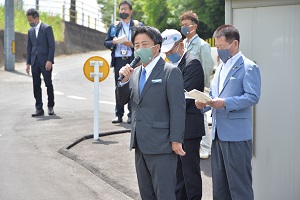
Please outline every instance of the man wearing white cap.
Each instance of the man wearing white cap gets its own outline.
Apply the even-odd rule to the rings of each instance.
[[[177,167],[177,175],[176,198],[177,200],[188,199],[202,199],[202,182],[200,170],[200,157],[199,152],[201,139],[205,134],[204,121],[204,117],[196,107],[193,99],[186,99],[186,111],[185,128],[183,148],[186,153],[186,156],[179,156]],[[161,51],[166,54],[169,61],[175,65],[181,70],[184,82],[184,90],[189,91],[195,89],[202,91],[204,90],[204,74],[202,66],[199,60],[185,49],[181,33],[173,29],[168,29],[162,32],[163,41]]]
[[[191,54],[196,56],[200,61],[202,65],[204,72],[204,83],[206,88],[209,89],[210,87],[210,76],[212,75],[213,71],[214,62],[211,56],[211,52],[210,45],[201,38],[199,36],[196,32],[199,22],[197,14],[192,11],[186,11],[180,16],[180,20],[182,25],[181,29],[181,33],[186,37],[184,40],[185,47]],[[207,116],[205,113],[204,118],[204,122],[206,131],[206,135],[202,139],[200,146],[200,158],[205,159],[209,158],[211,151],[211,142],[212,144],[211,132],[209,129],[207,121]]]

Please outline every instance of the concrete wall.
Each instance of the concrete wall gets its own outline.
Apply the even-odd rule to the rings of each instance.
[[[262,93],[260,102],[255,108],[254,116],[253,149],[253,186],[256,200],[268,200],[266,199],[279,200],[285,199],[292,200],[300,200],[300,159],[299,152],[300,132],[298,128],[300,108],[297,101],[300,97],[299,89],[300,85],[300,68],[298,59],[300,42],[299,34],[300,30],[300,0],[226,0],[226,23],[231,23],[239,29],[241,37],[240,49],[246,56],[255,61],[260,66],[262,81]]]
[[[84,52],[102,50],[106,49],[103,44],[106,34],[93,29],[82,26],[68,22],[62,22],[64,33],[64,42],[56,42],[56,46],[55,54],[56,56],[65,54],[84,53]],[[16,33],[15,34],[15,45],[16,50],[15,55],[15,62],[22,62],[26,61],[27,34]],[[0,29],[0,66],[4,66],[4,31]]]

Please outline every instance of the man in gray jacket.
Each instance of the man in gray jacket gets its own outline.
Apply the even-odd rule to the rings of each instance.
[[[132,41],[135,51],[133,55],[141,57],[141,65],[135,69],[131,68],[129,64],[121,68],[119,75],[125,76],[119,84],[117,88],[117,100],[122,106],[130,101],[132,108],[132,115],[131,134],[130,149],[135,148],[135,162],[138,181],[140,192],[142,199],[152,200],[156,199],[165,200],[175,200],[177,154],[184,157],[185,153],[182,148],[184,129],[185,131],[185,108],[184,85],[180,69],[164,61],[160,56],[160,50],[162,42],[162,37],[159,31],[152,27],[146,26],[142,27],[136,27],[133,34]]]

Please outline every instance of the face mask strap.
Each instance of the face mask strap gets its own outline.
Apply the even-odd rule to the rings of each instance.
[[[153,57],[152,61],[154,58],[155,56],[156,58],[156,54],[159,54],[159,52],[158,50],[155,54],[154,56],[153,54]],[[158,44],[156,44],[151,47],[150,48],[150,49],[156,46]]]
[[[177,44],[177,50],[173,53],[178,52],[179,47],[180,43]]]

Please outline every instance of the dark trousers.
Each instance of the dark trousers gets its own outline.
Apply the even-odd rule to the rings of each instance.
[[[178,156],[177,169],[177,176],[176,197],[177,200],[201,200],[202,196],[202,181],[200,167],[200,152],[199,154],[201,138],[195,138],[193,139],[185,139],[183,144],[183,148],[186,153],[186,156]]]
[[[115,58],[114,74],[115,78],[115,86],[117,86],[117,80],[119,77],[119,70],[128,63],[130,62],[130,58],[124,60],[121,58]],[[115,95],[115,99],[116,103],[115,110],[115,115],[118,117],[123,117],[124,113],[124,106],[117,103],[116,98],[116,93]],[[127,105],[129,111],[128,116],[129,117],[131,117],[131,106],[129,102]]]
[[[174,152],[165,154],[145,154],[141,152],[136,141],[135,152],[135,162],[137,175],[138,183],[140,194],[143,200],[176,200],[175,194],[176,180],[176,170],[177,156]]]
[[[54,107],[55,104],[54,99],[54,92],[52,82],[52,77],[51,79],[52,73],[52,69],[49,71],[46,70],[45,66],[41,65],[37,58],[33,66],[31,66],[31,69],[33,81],[33,87],[34,97],[36,101],[35,106],[37,111],[38,110],[43,110],[42,94],[41,83],[41,74],[42,74],[44,79],[45,85],[47,88],[48,102],[47,106],[50,107]]]
[[[254,196],[252,186],[252,169],[251,165],[252,151],[252,140],[236,142],[232,142],[222,141],[218,138],[216,133],[216,137],[212,143],[212,152],[211,156],[212,170],[213,194],[213,200],[253,200]]]

